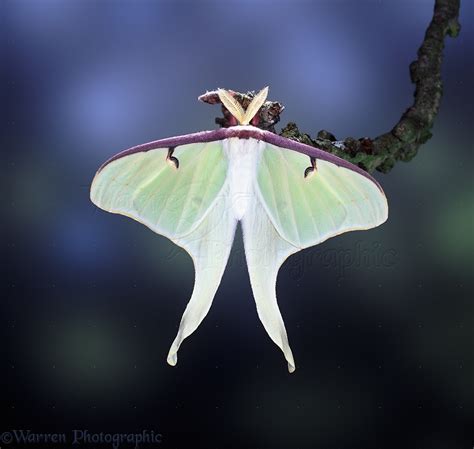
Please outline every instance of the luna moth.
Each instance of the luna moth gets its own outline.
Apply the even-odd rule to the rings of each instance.
[[[258,315],[269,336],[284,354],[290,372],[296,370],[284,323],[277,303],[276,282],[279,268],[290,255],[348,231],[371,229],[386,221],[388,214],[387,200],[379,183],[362,169],[325,151],[283,137],[255,126],[260,109],[266,100],[269,88],[263,88],[252,100],[245,110],[229,90],[218,89],[218,98],[234,119],[235,126],[173,137],[142,144],[121,152],[107,160],[97,171],[91,186],[91,201],[105,211],[127,216],[142,223],[156,233],[166,237],[187,251],[192,258],[195,270],[194,288],[181,320],[177,335],[168,353],[167,362],[174,366],[177,362],[177,352],[183,340],[195,331],[209,311],[228,260],[237,224],[241,222],[247,266]]]

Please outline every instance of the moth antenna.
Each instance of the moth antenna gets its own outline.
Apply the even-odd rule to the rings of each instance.
[[[219,98],[223,104],[227,109],[237,120],[241,125],[245,116],[245,111],[237,100],[226,90],[219,88],[217,91]]]
[[[258,112],[265,102],[268,95],[269,86],[268,86],[259,91],[259,92],[252,100],[248,106],[245,112],[244,119],[241,124],[248,125],[250,122]]]

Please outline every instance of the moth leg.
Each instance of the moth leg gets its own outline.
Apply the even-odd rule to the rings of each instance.
[[[179,167],[179,161],[176,157],[172,156],[175,149],[175,147],[170,147],[168,150],[167,159],[166,157],[167,162],[171,165],[176,169],[180,168]]]
[[[317,167],[316,158],[312,157],[310,157],[311,166],[306,168],[304,172],[304,178],[306,178],[316,173],[317,171]]]

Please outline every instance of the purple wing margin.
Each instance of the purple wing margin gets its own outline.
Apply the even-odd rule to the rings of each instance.
[[[257,140],[261,140],[284,149],[287,149],[299,152],[315,158],[329,162],[341,167],[354,171],[374,182],[383,193],[383,191],[380,185],[374,178],[361,168],[345,160],[325,151],[278,135],[252,126],[235,126],[227,128],[222,128],[215,130],[194,133],[173,137],[158,140],[135,146],[125,150],[115,155],[109,159],[99,168],[99,172],[107,165],[113,161],[135,153],[148,151],[163,148],[172,148],[187,144],[208,142],[226,139],[234,137],[245,139],[253,138]]]

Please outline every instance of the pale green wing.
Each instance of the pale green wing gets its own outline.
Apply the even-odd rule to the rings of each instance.
[[[146,225],[154,231],[171,239],[185,235],[194,229],[210,209],[223,187],[226,178],[227,160],[223,153],[222,144],[218,142],[194,143],[176,147],[171,156],[180,161],[178,170],[168,159],[168,148],[162,148],[133,153],[116,159],[107,164],[96,174],[91,187],[91,200],[99,207],[107,211],[128,216]]]
[[[316,170],[311,173],[313,162],[308,155],[266,143],[258,165],[251,210],[242,218],[244,244],[250,279],[259,317],[267,332],[276,345],[280,347],[288,363],[289,372],[295,371],[295,364],[289,344],[285,327],[277,302],[276,291],[276,282],[279,269],[288,256],[304,248],[318,244],[331,237],[347,231],[367,229],[377,226],[386,220],[388,210],[385,195],[375,182],[357,171],[356,166],[352,169],[341,167],[329,161],[315,159]]]
[[[305,170],[311,166],[310,158],[305,154],[267,144],[262,154],[257,174],[257,193],[271,221],[282,238],[299,248],[305,248],[318,244],[331,237],[348,231],[369,229],[378,226],[387,219],[388,209],[386,198],[379,186],[372,180],[356,171],[325,160],[316,159],[315,170],[305,178]]]
[[[195,143],[177,146],[171,155],[179,161],[178,168],[168,160],[168,148],[153,149],[120,156],[108,163],[96,174],[91,189],[91,199],[99,207],[107,211],[128,216],[144,224],[157,233],[167,237],[187,251],[193,259],[195,270],[195,282],[193,292],[182,318],[179,329],[168,355],[168,363],[174,366],[177,362],[177,352],[182,341],[196,329],[208,312],[226,266],[235,233],[236,221],[229,206],[229,187],[226,181],[227,161],[220,141],[205,143]]]

